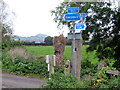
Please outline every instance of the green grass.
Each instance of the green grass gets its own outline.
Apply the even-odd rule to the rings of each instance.
[[[24,47],[28,50],[26,51],[32,51],[34,55],[38,56],[43,55],[50,55],[54,54],[54,47],[52,46],[26,46]],[[82,50],[82,62],[84,62],[86,60],[90,60],[92,64],[96,64],[98,61],[98,59],[95,55],[96,52],[95,51],[87,53],[86,50],[88,46],[89,45],[83,45]],[[64,57],[65,60],[71,60],[71,46],[65,46]]]
[[[26,46],[24,47],[28,50],[26,51],[32,51],[34,55],[38,56],[39,55],[50,55],[54,54],[54,47],[52,46]]]

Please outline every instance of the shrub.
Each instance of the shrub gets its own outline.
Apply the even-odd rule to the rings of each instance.
[[[95,64],[90,64],[92,63],[88,60],[84,60],[86,61],[81,62],[81,76],[79,77],[85,76],[83,75],[90,74],[92,77],[97,71],[97,65]]]
[[[6,69],[10,71],[11,72],[13,72],[17,74],[25,74],[23,75],[28,74],[32,74],[30,73],[35,74],[39,74],[41,78],[42,77],[48,77],[48,73],[49,74],[47,70],[47,65],[44,59],[35,59],[30,62],[26,62],[22,61],[24,60],[24,58],[18,57],[15,58],[15,63],[14,64],[10,61],[12,61],[10,56],[7,54],[3,54],[2,57],[2,65],[3,69]],[[30,60],[25,60],[28,61]]]
[[[66,79],[63,73],[56,73],[52,75],[51,74],[51,79],[47,81],[47,86],[44,86],[44,88],[74,88],[75,82],[75,81],[70,74]],[[71,84],[71,82],[72,82],[72,83]]]
[[[109,74],[106,73],[107,70],[110,70],[117,71],[116,68],[110,67],[105,67],[101,68],[102,69],[98,72],[97,72],[95,76],[95,81],[97,82],[94,82],[94,87],[97,88],[118,88],[118,79],[115,75]]]
[[[45,86],[41,86],[44,88],[58,88],[56,89],[61,88],[89,88],[90,86],[90,82],[86,80],[84,81],[80,80],[82,79],[72,78],[74,77],[70,74],[68,74],[66,78],[64,75],[64,73],[59,73],[64,70],[63,69],[63,68],[53,74],[51,75],[51,79],[49,80],[48,78],[47,83],[47,85]]]
[[[11,47],[20,46],[21,46],[22,41],[21,43],[19,39],[18,41],[13,40],[7,41],[8,40],[2,42],[2,49],[7,49],[5,51],[12,49],[11,48]]]
[[[33,73],[38,74],[40,74],[41,77],[48,77],[49,72],[47,71],[48,69],[46,68],[48,68],[46,63],[44,59],[37,59],[33,61],[32,64],[32,68],[31,66]]]

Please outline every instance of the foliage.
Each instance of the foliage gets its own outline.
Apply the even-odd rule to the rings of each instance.
[[[85,61],[81,63],[81,76],[79,77],[85,76],[83,75],[88,75],[88,74],[92,76],[94,76],[94,75],[97,71],[97,64],[93,64],[90,62],[92,61],[86,60]]]
[[[3,54],[2,59],[2,65],[3,69],[6,69],[10,71],[11,72],[17,73],[18,74],[22,74],[26,75],[27,74],[32,74],[30,73],[35,74],[39,74],[39,77],[48,77],[47,65],[44,59],[40,59],[26,60],[26,62],[22,60],[25,58],[16,57],[15,59],[15,63],[13,65],[12,60],[12,58],[7,54]]]
[[[0,0],[0,24],[1,32],[0,30],[2,42],[2,49],[6,49],[7,47],[8,50],[15,45],[12,44],[19,44],[19,41],[14,41],[10,39],[14,36],[12,35],[13,33],[13,21],[15,18],[15,13],[11,11],[10,10],[8,5],[2,0],[1,2]]]
[[[21,44],[20,40],[16,41],[14,40],[6,41],[8,40],[2,42],[2,49],[6,49],[6,51],[11,49],[13,47],[17,46],[21,46]]]
[[[110,67],[103,67],[103,69],[102,67],[100,71],[96,73],[95,78],[96,82],[94,82],[94,86],[92,87],[99,88],[118,88],[118,79],[115,75],[109,74],[106,73],[107,70],[110,70],[117,71],[116,68]],[[118,75],[118,77],[119,77],[119,76]]]
[[[52,75],[50,80],[47,80],[47,85],[45,86],[42,87],[44,88],[118,88],[118,78],[115,78],[117,77],[113,75],[109,75],[105,73],[107,69],[108,70],[117,70],[114,68],[110,67],[106,67],[102,68],[98,73],[97,70],[97,65],[96,63],[92,63],[94,58],[92,58],[86,57],[88,58],[84,58],[81,64],[81,75],[80,79],[73,78],[71,74],[69,74],[65,79],[64,72],[65,66],[63,65],[62,69],[59,69],[56,65],[55,68],[55,73]],[[6,69],[12,72],[22,75],[33,74],[38,74],[40,78],[41,77],[48,78],[49,72],[47,70],[47,65],[44,58],[37,59],[33,58],[30,58],[33,60],[30,60],[22,58],[19,57],[15,58],[15,62],[13,65],[12,60],[12,58],[7,54],[3,53],[2,64],[3,69]],[[86,75],[87,76],[89,75],[93,78],[91,79],[86,80],[84,76]],[[111,67],[114,61],[115,60],[107,60],[110,63]],[[87,54],[84,51],[85,55]],[[87,59],[89,60],[86,60]]]
[[[108,66],[112,67],[113,65],[116,61],[117,60],[111,59],[105,59],[105,61],[108,65]]]
[[[72,21],[69,22],[65,21],[62,20],[62,16],[67,13],[67,8],[70,7],[79,7],[80,9],[79,13],[87,13],[86,16],[86,23],[87,27],[85,31],[84,30],[82,34],[83,36],[83,40],[87,40],[91,39],[90,44],[88,50],[89,51],[91,51],[96,50],[96,54],[100,60],[104,58],[115,58],[113,59],[117,60],[114,65],[116,68],[120,67],[120,49],[119,50],[120,46],[120,27],[120,9],[116,8],[111,8],[110,9],[111,5],[110,3],[102,2],[71,2],[67,1],[69,2],[64,2],[59,5],[55,10],[51,11],[52,15],[54,15],[54,20],[58,25],[59,29],[60,28],[64,25],[69,26],[67,27],[71,30],[73,28]],[[92,36],[92,37],[89,36],[93,35]]]
[[[8,6],[4,1],[0,1],[0,24],[3,24],[1,25],[0,26],[1,30],[2,29],[2,40],[4,41],[8,40],[9,41],[12,35],[13,27],[12,28],[13,24],[13,20],[15,17],[15,13],[11,11],[10,10]],[[11,17],[12,17],[12,18],[11,19]],[[1,27],[2,27],[3,28],[1,28]]]
[[[71,74],[67,74],[69,75],[66,77],[65,77],[63,72],[64,70],[62,69],[57,71],[53,74],[52,75],[50,81],[48,78],[47,83],[47,85],[42,87],[45,88],[118,88],[118,78],[114,75],[106,74],[106,70],[115,70],[116,72],[116,69],[111,67],[106,67],[102,68],[99,72],[93,74],[92,76],[93,78],[89,80],[85,80],[85,79],[82,75],[81,79],[79,79],[73,78]],[[92,72],[92,69],[91,70]],[[88,73],[87,74],[88,76]]]
[[[58,72],[54,74],[51,76],[51,79],[47,81],[47,85],[42,87],[45,88],[58,88],[56,89],[63,88],[86,88],[90,86],[86,86],[90,83],[86,81],[83,83],[79,80],[78,81],[75,77],[74,79],[71,74],[68,74],[68,76],[66,78],[63,73],[60,73]]]
[[[45,43],[49,45],[53,45],[53,37],[49,36],[47,36],[44,41]]]

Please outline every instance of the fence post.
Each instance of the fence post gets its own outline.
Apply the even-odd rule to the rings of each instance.
[[[46,55],[46,63],[48,63],[48,67],[49,75],[49,80],[51,76],[51,74],[54,74],[54,66],[56,65],[55,60],[55,55]]]

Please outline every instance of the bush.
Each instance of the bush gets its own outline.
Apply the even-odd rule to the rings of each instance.
[[[111,74],[107,74],[106,71],[109,70],[117,71],[116,68],[110,67],[105,67],[101,68],[101,70],[95,74],[95,79],[94,86],[92,87],[99,88],[118,88],[118,80],[117,76]]]
[[[45,88],[118,88],[118,78],[114,75],[110,74],[106,74],[107,69],[108,70],[112,70],[116,71],[116,68],[110,67],[105,67],[101,69],[101,70],[97,72],[97,67],[96,65],[92,65],[89,61],[87,64],[87,60],[86,62],[81,63],[85,65],[82,66],[81,73],[81,78],[79,79],[73,78],[71,74],[67,74],[69,75],[66,77],[64,75],[64,65],[62,69],[57,69],[59,68],[55,67],[55,73],[52,75],[50,80],[47,80],[47,85],[42,87]],[[85,76],[88,77],[89,74],[91,76],[88,78],[85,78]]]
[[[23,58],[17,57],[15,58],[15,62],[13,65],[12,60],[12,59],[9,55],[4,53],[2,56],[2,65],[3,69],[6,69],[10,71],[11,72],[13,72],[17,74],[25,74],[23,75],[28,74],[39,74],[41,78],[42,77],[48,77],[48,73],[49,74],[47,70],[47,65],[44,59],[35,59],[30,62],[26,62],[22,61],[25,59]],[[30,60],[25,60],[28,61]]]
[[[48,68],[46,63],[44,59],[37,59],[33,61],[32,64],[32,70],[33,72],[31,73],[40,74],[40,76],[44,77],[48,77],[49,72],[47,71],[48,69],[46,68]]]
[[[73,78],[71,74],[68,74],[67,78],[66,76],[65,78],[64,73],[60,73],[56,72],[56,73],[52,75],[50,80],[47,81],[47,85],[45,86],[41,86],[44,88],[89,88],[89,87],[90,82],[88,81],[86,81],[82,82],[79,78],[79,80],[75,78]]]
[[[97,65],[95,64],[96,65],[92,64],[91,63],[89,60],[84,60],[86,61],[81,62],[81,76],[79,77],[85,76],[83,75],[90,74],[92,77],[97,71]]]
[[[21,43],[19,39],[18,41],[13,40],[7,41],[8,40],[2,42],[2,47],[3,51],[5,48],[5,51],[7,51],[11,49],[13,47],[17,46],[21,46],[22,41]]]

